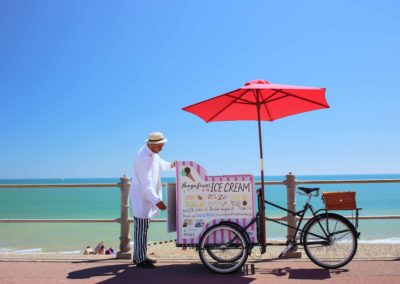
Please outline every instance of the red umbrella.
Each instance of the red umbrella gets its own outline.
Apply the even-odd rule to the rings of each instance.
[[[255,80],[247,83],[242,87],[222,95],[188,106],[182,109],[198,116],[207,122],[220,121],[249,120],[258,120],[258,127],[260,151],[261,179],[262,184],[261,195],[262,200],[264,200],[264,177],[261,128],[261,121],[272,121],[284,117],[300,113],[329,107],[325,98],[325,88],[283,85],[270,83],[264,80]],[[265,208],[263,203],[261,216],[265,216]],[[263,233],[263,243],[265,243],[265,233]]]

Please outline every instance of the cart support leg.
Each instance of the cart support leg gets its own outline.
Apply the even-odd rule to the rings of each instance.
[[[295,197],[296,189],[296,182],[295,175],[294,175],[290,172],[287,176],[286,174],[286,179],[284,182],[287,188],[287,209],[296,212],[296,195]],[[289,258],[301,258],[301,252],[297,252],[297,247],[293,247],[290,251],[286,253],[286,257]],[[289,226],[296,227],[296,216],[288,212],[287,217],[287,222]],[[288,227],[287,230],[287,240],[292,239],[294,235],[295,231],[295,229]]]

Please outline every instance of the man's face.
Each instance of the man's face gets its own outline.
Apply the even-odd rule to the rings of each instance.
[[[154,153],[159,153],[162,149],[164,145],[164,143],[159,143],[161,144],[148,144],[149,149]]]

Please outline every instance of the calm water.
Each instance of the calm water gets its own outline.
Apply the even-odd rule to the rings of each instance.
[[[97,219],[118,218],[120,213],[120,195],[119,188],[80,188],[62,189],[50,188],[48,189],[0,189],[0,219],[74,219]],[[120,229],[117,223],[76,224],[68,223],[53,224],[39,223],[0,223],[0,253],[15,252],[27,253],[32,252],[52,252],[75,253],[81,252],[86,245],[95,246],[99,241],[103,240],[107,246],[118,250]],[[321,187],[322,191],[357,191],[357,206],[363,208],[360,215],[400,215],[400,183],[379,184],[306,185]],[[400,220],[360,221],[361,241],[366,242],[391,242],[400,243]],[[45,179],[19,180],[0,180],[0,184],[31,184],[96,183],[117,183],[119,179]],[[400,179],[400,173],[389,175],[341,175],[319,176],[298,176],[297,180],[335,180],[372,179]],[[176,239],[176,233],[167,233],[166,223],[152,223],[150,229],[149,239],[154,242]],[[266,186],[266,200],[286,206],[286,187],[280,186]],[[284,239],[286,232],[286,227],[267,222],[267,239]],[[274,208],[267,206],[266,212],[267,216],[283,216],[282,212]],[[319,196],[312,201],[314,207],[324,207]],[[297,195],[298,210],[304,202],[305,197]],[[283,181],[284,177],[266,177],[266,180]],[[174,182],[174,178],[165,178],[162,182]],[[159,217],[165,217],[164,213]]]

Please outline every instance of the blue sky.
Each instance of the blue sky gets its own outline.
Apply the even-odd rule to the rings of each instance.
[[[398,83],[400,76],[400,22],[398,1],[141,1],[86,1],[0,0],[0,178],[118,177],[124,174],[131,175],[134,156],[150,131],[163,131],[169,140],[161,155],[165,160],[193,160],[205,167],[210,174],[259,173],[257,122],[230,122],[206,123],[197,117],[181,110],[184,106],[233,90],[254,79],[264,79],[274,83],[323,87],[327,89],[326,95],[331,108],[302,114],[263,124],[265,175],[305,174],[400,173],[400,139],[398,117],[400,104]]]

